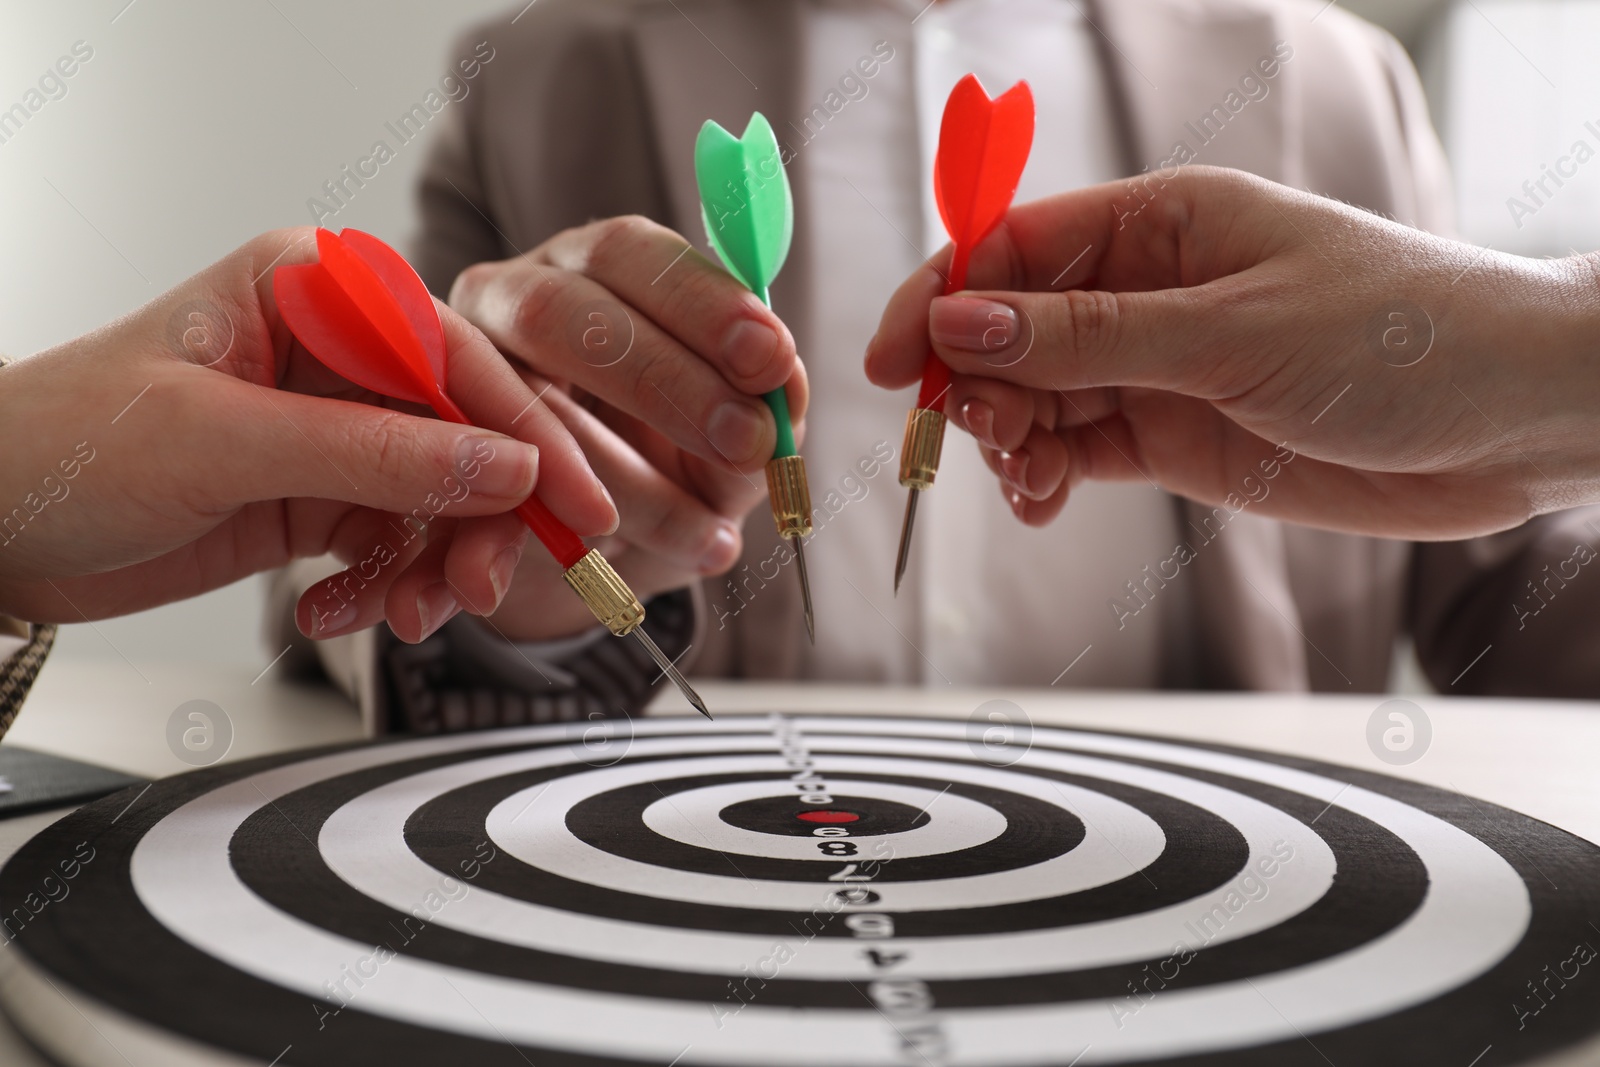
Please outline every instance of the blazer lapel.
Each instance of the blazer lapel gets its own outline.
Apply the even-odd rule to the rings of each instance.
[[[1292,150],[1295,83],[1292,61],[1277,61],[1277,77],[1265,79],[1257,66],[1263,59],[1274,60],[1273,46],[1285,37],[1272,14],[1258,11],[1230,11],[1191,0],[1158,0],[1137,4],[1092,0],[1088,13],[1104,43],[1102,50],[1116,97],[1124,112],[1133,173],[1158,169],[1170,161],[1232,167],[1287,184],[1299,184],[1299,167],[1290,164],[1300,154]]]

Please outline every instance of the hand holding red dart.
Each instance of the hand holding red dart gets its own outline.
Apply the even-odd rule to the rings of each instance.
[[[349,229],[338,235],[319,228],[317,235],[320,263],[279,268],[274,277],[275,299],[287,325],[314,356],[344,377],[375,392],[431,407],[444,420],[471,425],[471,421],[449,396],[447,355],[442,325],[431,295],[406,261],[377,238]],[[592,550],[535,495],[520,504],[517,513],[564,568],[568,582],[600,621],[617,636],[634,634],[695,707],[710,716],[697,694],[641,627],[645,609],[599,552]]]
[[[1034,126],[1034,103],[1030,88],[1024,80],[991,101],[976,76],[968,74],[953,89],[943,115],[933,178],[939,212],[955,248],[944,291],[946,296],[963,290],[971,251],[996,227],[1012,202],[1031,148]],[[950,369],[931,352],[927,357],[916,409],[909,412],[901,453],[900,482],[909,492],[897,557],[894,585],[897,591],[907,567],[919,493],[934,484],[942,449],[945,417],[940,406],[950,383]]]
[[[616,510],[561,419],[540,404],[518,417],[535,397],[482,334],[445,308],[440,311],[451,352],[456,398],[483,430],[427,419],[326,369],[296,341],[275,308],[270,268],[315,258],[310,227],[262,234],[113,325],[0,369],[0,424],[11,428],[0,496],[17,504],[0,535],[0,613],[39,622],[97,620],[183,599],[298,560],[334,554],[351,567],[312,588],[296,613],[303,632],[313,633],[313,606],[320,607],[318,638],[353,632],[385,619],[411,641],[458,610],[493,611],[528,534],[511,509],[537,485],[560,499],[560,516],[583,534],[604,534],[616,521]],[[413,509],[436,520],[426,538],[405,534]]]

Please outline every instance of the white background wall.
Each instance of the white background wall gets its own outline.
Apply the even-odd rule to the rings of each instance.
[[[1505,251],[1534,257],[1600,249],[1600,68],[1593,56],[1600,39],[1600,4],[1590,0],[1474,0],[1453,5],[1429,33],[1419,51],[1438,126],[1454,166],[1460,231],[1464,238]],[[1522,184],[1540,180],[1548,166],[1574,174],[1549,180],[1530,197]],[[1569,158],[1580,140],[1596,157],[1581,165]],[[1509,203],[1513,197],[1535,211],[1529,216]]]
[[[383,127],[437,85],[450,63],[449,46],[466,26],[490,17],[510,18],[521,7],[496,0],[340,0],[233,0],[104,0],[50,5],[6,0],[0,6],[0,111],[19,101],[53,63],[82,39],[95,54],[0,150],[0,352],[23,355],[79,334],[141,304],[261,230],[312,221],[305,203],[341,168],[366,152]],[[1600,146],[1582,124],[1600,117],[1600,68],[1590,54],[1600,37],[1600,4],[1593,0],[1353,0],[1342,5],[1389,27],[1420,55],[1442,134],[1456,170],[1462,234],[1503,250],[1539,255],[1600,247],[1600,157],[1520,226],[1513,225],[1505,201],[1583,137]],[[185,657],[265,665],[277,650],[264,649],[258,639],[259,590],[249,581],[191,603],[64,632],[57,657],[126,658],[135,662]],[[403,243],[412,230],[411,188],[424,148],[413,141],[334,219]]]
[[[0,2],[0,111],[17,102],[76,41],[87,41],[94,54],[66,83],[66,95],[47,102],[0,149],[0,352],[21,356],[68,339],[135,308],[263,230],[312,222],[306,203],[341,167],[366,154],[384,127],[437,85],[456,57],[446,55],[459,33],[485,18],[517,14],[502,0],[229,0],[99,0],[58,3]],[[259,643],[259,586],[253,580],[190,603],[135,617],[64,629],[56,656],[145,660],[188,657],[266,665],[272,654]],[[357,226],[401,244],[413,230],[411,190],[424,150],[421,140],[405,145],[329,224]]]

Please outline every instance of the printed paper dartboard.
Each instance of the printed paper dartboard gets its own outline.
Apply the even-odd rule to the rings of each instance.
[[[712,1065],[778,1067],[1160,1064],[1450,1065],[1519,1063],[1593,1040],[1600,1029],[1600,849],[1548,825],[1458,794],[1314,761],[1153,737],[1037,727],[1005,744],[971,737],[966,722],[915,717],[771,716],[541,726],[276,757],[195,772],[92,803],[32,840],[0,874],[7,939],[0,951],[0,999],[15,1022],[46,1051],[72,1065],[234,1064]]]

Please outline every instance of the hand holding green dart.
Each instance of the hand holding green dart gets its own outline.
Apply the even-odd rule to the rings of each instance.
[[[703,217],[711,245],[727,269],[770,307],[769,287],[786,259],[793,237],[793,198],[774,132],[764,115],[753,113],[742,138],[736,138],[714,121],[705,122],[695,145],[695,165]],[[805,618],[809,639],[815,640],[814,616],[801,538],[812,531],[809,490],[803,457],[797,454],[785,391],[782,386],[764,395],[777,427],[777,444],[766,471],[772,510],[779,534],[793,542],[804,601]]]

